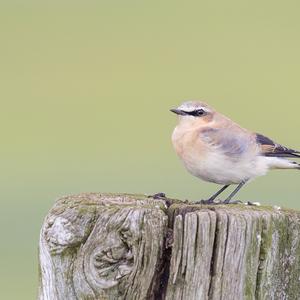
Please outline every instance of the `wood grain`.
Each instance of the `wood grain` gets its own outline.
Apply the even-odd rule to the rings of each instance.
[[[300,213],[288,210],[280,210],[269,207],[247,207],[243,205],[197,205],[170,199],[155,199],[144,195],[106,194],[89,193],[65,197],[58,200],[45,219],[40,236],[40,279],[39,300],[82,299],[166,299],[170,300],[219,299],[230,300],[253,299],[298,299],[300,294]]]

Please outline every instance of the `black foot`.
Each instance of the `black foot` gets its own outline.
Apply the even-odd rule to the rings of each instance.
[[[220,202],[220,204],[239,204],[243,203],[243,202],[239,200],[234,201],[226,200],[222,201],[224,202]]]
[[[212,205],[219,204],[216,202],[213,201],[215,200],[207,199],[209,200],[204,200],[196,201],[195,204]]]
[[[157,193],[153,195],[149,195],[148,198],[161,199],[165,199],[166,197],[165,193]]]

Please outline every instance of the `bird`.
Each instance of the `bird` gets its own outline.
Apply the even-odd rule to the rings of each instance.
[[[300,151],[294,150],[281,145],[262,134],[256,133],[242,127],[207,104],[201,101],[194,100],[184,102],[179,107],[169,110],[178,116],[178,123],[172,134],[172,141],[175,151],[183,163],[186,169],[193,175],[205,181],[223,185],[223,187],[206,200],[201,200],[200,203],[207,204],[214,204],[217,197],[227,189],[230,185],[238,185],[224,201],[219,201],[225,204],[241,202],[231,200],[244,185],[257,177],[265,175],[269,170],[276,169],[300,169],[300,164],[290,159],[300,158]]]

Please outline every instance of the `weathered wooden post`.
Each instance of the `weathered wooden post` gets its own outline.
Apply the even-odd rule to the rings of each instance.
[[[274,209],[269,207],[249,207],[242,205],[222,205],[208,206],[191,204],[169,199],[155,199],[140,195],[90,193],[65,197],[58,200],[46,218],[40,236],[40,281],[39,300],[112,299],[167,299],[171,300],[220,299],[228,300],[255,299],[300,299],[300,212]]]

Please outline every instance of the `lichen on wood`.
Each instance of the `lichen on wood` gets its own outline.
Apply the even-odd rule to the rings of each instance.
[[[65,197],[58,200],[45,219],[40,236],[40,281],[39,300],[82,299],[180,299],[184,300],[205,299],[298,299],[300,294],[300,213],[295,211],[279,210],[268,207],[248,207],[241,205],[197,205],[170,199],[156,199],[142,195],[89,193]]]

